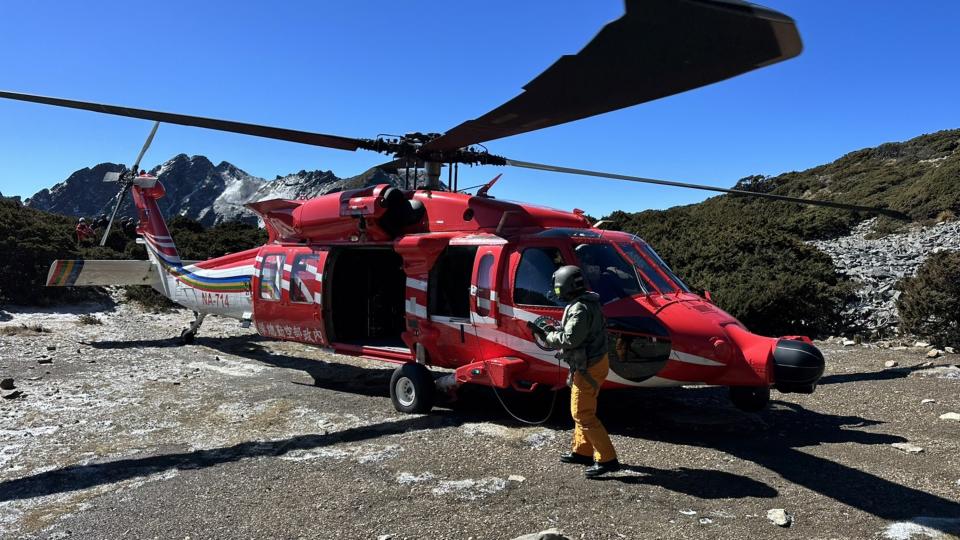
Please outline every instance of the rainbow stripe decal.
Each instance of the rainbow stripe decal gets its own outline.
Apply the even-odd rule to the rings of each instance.
[[[46,286],[72,286],[76,281],[82,270],[84,264],[84,260],[57,260],[54,270]]]
[[[148,238],[147,245],[156,257],[162,269],[179,281],[191,287],[206,291],[228,293],[243,293],[249,291],[251,275],[246,272],[235,276],[217,277],[210,277],[199,274],[204,270],[192,266],[185,267],[181,264],[177,264],[167,260],[152,244]],[[242,272],[241,268],[237,269]]]

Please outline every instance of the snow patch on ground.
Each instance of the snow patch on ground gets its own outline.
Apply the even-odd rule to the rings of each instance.
[[[435,476],[432,472],[425,472],[418,475],[408,472],[401,472],[397,475],[396,480],[399,484],[406,485],[420,483],[434,480]]]
[[[545,428],[526,428],[508,427],[492,423],[484,422],[482,423],[469,423],[465,424],[460,428],[464,435],[473,437],[480,436],[513,440],[521,440],[533,448],[541,448],[556,438],[556,432]]]
[[[264,367],[245,361],[239,361],[226,359],[222,359],[218,361],[208,362],[191,362],[187,367],[203,370],[214,371],[226,375],[238,377],[249,377],[254,376],[264,371]]]
[[[436,496],[442,496],[451,495],[460,500],[475,500],[487,497],[505,489],[507,485],[507,481],[501,478],[495,477],[489,477],[481,479],[445,480],[440,481],[437,486],[430,491]]]
[[[960,535],[960,518],[915,517],[909,521],[892,523],[883,532],[883,537],[892,540],[914,540],[924,538],[937,540],[951,538],[947,535]]]

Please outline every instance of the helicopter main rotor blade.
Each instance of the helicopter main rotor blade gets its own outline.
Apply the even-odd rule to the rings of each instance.
[[[148,149],[152,142],[159,126],[161,122],[157,121],[154,124],[152,129],[138,155],[136,159],[132,168],[132,175],[138,175],[140,168],[139,170],[140,163],[145,153]]]
[[[775,194],[723,188],[706,185],[672,181],[572,168],[507,159],[507,165],[516,167],[560,173],[595,177],[691,189],[704,190],[729,194],[764,198],[802,204],[828,207],[847,210],[860,211],[876,214],[882,214],[896,219],[909,221],[911,219],[903,213],[885,208],[864,206],[820,200],[799,198]]]
[[[371,141],[338,136],[217,119],[118,106],[13,92],[0,91],[0,98],[31,102],[91,111],[101,113],[156,121],[165,123],[183,125],[244,134],[311,145],[353,151],[367,146]]]
[[[462,123],[424,146],[424,150],[453,150],[486,141],[557,125],[635,105],[703,86],[797,56],[803,48],[794,20],[784,14],[739,0],[626,0],[626,12],[622,17],[608,24],[577,54],[563,56],[545,71],[524,86],[524,92],[506,103],[478,118]]]

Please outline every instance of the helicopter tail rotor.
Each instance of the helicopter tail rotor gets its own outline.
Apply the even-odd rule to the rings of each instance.
[[[131,169],[121,172],[109,172],[105,174],[103,182],[119,182],[121,186],[117,197],[117,201],[111,214],[99,245],[103,246],[105,245],[114,221],[127,193],[133,184],[133,181],[139,173],[139,166],[144,155],[152,143],[160,123],[158,120],[154,124]]]

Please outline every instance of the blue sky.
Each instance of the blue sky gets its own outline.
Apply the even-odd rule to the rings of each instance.
[[[10,90],[231,119],[357,137],[412,131],[441,131],[486,112],[520,92],[522,86],[562,55],[578,51],[605,22],[617,18],[623,11],[621,0],[452,2],[448,0],[317,2],[68,2],[8,0],[0,8],[0,88]],[[602,116],[489,143],[491,151],[516,159],[729,187],[743,176],[806,169],[860,148],[960,126],[960,60],[956,38],[960,1],[766,0],[764,4],[795,17],[806,47],[798,58],[701,89]],[[150,128],[149,122],[0,99],[0,193],[27,196],[68,176],[72,171],[104,161],[131,162]],[[164,124],[143,164],[151,167],[180,152],[228,161],[265,179],[303,169],[328,169],[346,177],[385,160],[380,154],[346,152]],[[504,171],[493,195],[601,215],[615,209],[634,211],[697,202],[707,193],[521,170],[489,168],[462,169],[461,186],[478,184]]]

